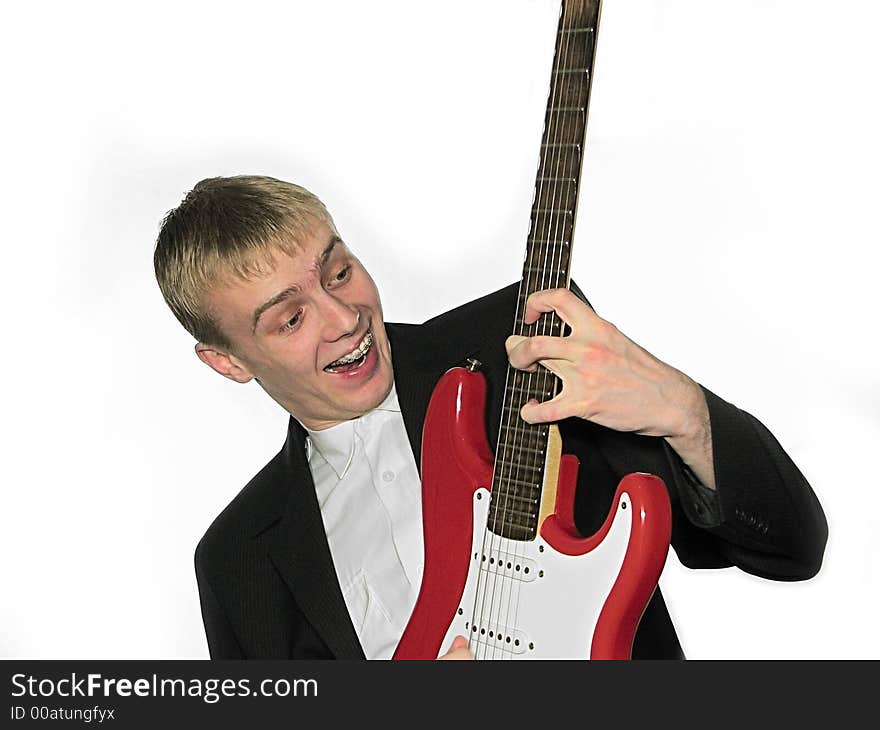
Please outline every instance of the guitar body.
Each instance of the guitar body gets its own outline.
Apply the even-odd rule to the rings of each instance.
[[[574,528],[573,507],[578,464],[575,457],[563,455],[555,491],[555,503],[535,539],[527,541],[505,538],[487,530],[494,461],[485,436],[484,414],[486,387],[482,374],[455,367],[441,378],[429,403],[422,440],[422,481],[425,547],[425,568],[420,593],[409,623],[395,652],[394,659],[432,659],[447,651],[455,635],[467,636],[472,653],[479,659],[536,659],[561,658],[628,659],[638,622],[656,586],[665,561],[670,538],[671,514],[667,490],[659,477],[631,473],[620,482],[605,523],[593,536],[582,538]]]

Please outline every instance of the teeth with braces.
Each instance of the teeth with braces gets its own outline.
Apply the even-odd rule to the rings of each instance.
[[[361,358],[367,353],[371,346],[373,339],[372,333],[368,332],[358,347],[354,351],[328,365],[327,368],[337,367],[349,364]]]

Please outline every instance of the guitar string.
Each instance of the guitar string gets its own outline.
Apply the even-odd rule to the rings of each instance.
[[[562,264],[565,253],[565,240],[570,238],[570,218],[565,212],[570,209],[573,191],[568,189],[568,166],[573,158],[565,153],[563,145],[572,143],[572,131],[566,123],[566,112],[556,111],[553,120],[555,127],[553,137],[554,148],[548,173],[549,181],[547,187],[550,193],[545,204],[553,213],[548,214],[544,237],[547,241],[541,289],[557,288],[561,285]],[[564,35],[562,46],[565,61],[560,66],[560,73],[575,68],[577,35],[569,32]],[[557,395],[561,381],[556,375],[546,368],[540,367],[537,373],[543,395],[553,397]],[[562,319],[554,310],[542,318],[539,329],[540,336],[561,336]],[[557,80],[558,88],[565,91],[560,93],[561,105],[567,105],[566,97],[571,95],[573,90],[580,96],[581,86],[577,79],[569,84],[570,77],[566,76]],[[576,9],[568,14],[569,21],[562,29],[570,31],[580,25],[580,14]],[[542,467],[546,464],[546,455]],[[537,577],[541,577],[540,570]]]
[[[494,505],[493,526],[493,530],[490,541],[489,560],[488,564],[485,568],[486,574],[486,580],[482,581],[483,598],[478,625],[478,631],[476,626],[472,626],[471,633],[476,637],[478,649],[482,648],[483,655],[487,654],[487,647],[491,644],[494,658],[499,646],[503,655],[506,644],[514,643],[508,651],[512,653],[515,649],[515,643],[511,640],[509,631],[505,631],[503,637],[495,635],[499,626],[510,627],[509,615],[511,602],[517,605],[515,614],[518,615],[519,580],[514,580],[517,590],[517,600],[511,601],[511,579],[505,576],[505,563],[503,557],[500,563],[496,558],[496,552],[500,553],[509,551],[494,550],[496,542],[502,545],[509,540],[500,535],[496,537],[498,522],[498,515],[500,510],[502,517],[502,525],[506,523],[506,518],[509,504],[513,501],[510,497],[508,488],[500,501]],[[502,625],[500,618],[500,608],[493,621],[493,608],[499,603],[494,599],[499,580],[502,584],[501,597],[503,603],[505,583],[507,586],[508,603],[505,620]],[[541,154],[541,167],[543,171],[540,177],[536,199],[536,208],[540,208],[541,202],[544,198],[545,178],[551,177],[546,174],[548,154]],[[507,437],[501,447],[506,450],[510,440],[511,420],[516,424],[513,428],[514,434],[517,435],[520,427],[519,414],[505,413],[502,420],[508,420]],[[527,257],[526,265],[527,271],[524,280],[526,284],[526,295],[530,292],[539,288],[532,286],[532,279],[535,273],[534,260]],[[493,583],[492,598],[490,602],[489,619],[488,623],[484,622],[486,591],[490,576]],[[517,303],[517,318],[514,325],[518,325],[521,321],[521,314],[520,307],[525,305],[521,282],[520,293]],[[554,60],[554,71],[562,65],[560,58],[567,55],[564,45],[561,51]],[[514,559],[517,564],[521,562],[520,547],[520,541],[513,541],[515,546],[515,554]],[[496,486],[503,487],[504,481],[504,460],[502,460],[501,469]],[[532,392],[534,381],[533,374],[529,373],[527,377],[527,393]],[[523,381],[522,373],[514,372],[514,382],[512,388],[513,392],[517,390],[517,380]],[[560,28],[564,27],[565,8],[563,4],[560,11]],[[552,375],[545,370],[538,379],[544,382],[542,387],[546,387],[547,375]],[[553,141],[558,143],[558,125],[554,125],[554,137]],[[553,92],[555,95],[560,84],[553,84]],[[518,468],[516,476],[523,477],[522,470]],[[547,272],[546,259],[542,268],[542,272]],[[510,471],[516,469],[513,460],[510,465]],[[527,466],[531,466],[534,472],[535,463],[529,464],[527,459]],[[480,568],[485,565],[480,555]],[[551,160],[557,155],[551,152],[549,156]],[[536,232],[540,237],[541,231],[536,231],[532,233],[534,239]],[[542,279],[542,288],[546,288],[546,281]],[[551,147],[550,150],[561,150],[561,147]],[[545,248],[545,260],[549,250]],[[523,421],[523,433],[527,426]],[[546,332],[546,317],[543,323]],[[536,322],[533,329],[539,329]],[[537,216],[541,214],[536,214],[534,222],[537,222]],[[552,123],[553,115],[551,111],[550,118]],[[553,198],[555,201],[556,193],[555,189]],[[548,235],[545,240],[553,238]],[[478,593],[480,582],[478,579]],[[560,151],[557,156],[562,156]],[[485,534],[484,536],[484,548],[485,546]],[[493,632],[492,626],[496,627]],[[510,507],[511,512],[514,507]]]
[[[499,565],[493,551],[490,555],[489,569],[491,573],[494,559],[496,565],[493,583],[493,596],[490,605],[490,626],[495,625],[496,634],[498,626],[502,625],[509,629],[512,625],[509,619],[511,602],[516,605],[515,616],[518,616],[520,580],[505,578],[503,558]],[[531,250],[532,256],[527,257],[527,270],[524,278],[527,285],[525,294],[547,288],[547,280],[548,270],[547,261],[550,249],[546,244],[554,238],[549,234],[550,226],[543,230],[536,226],[532,239],[545,240],[544,259],[541,266],[535,267],[535,248]],[[541,373],[524,373],[518,371],[514,373],[515,381],[513,389],[523,395],[522,391],[518,389],[525,383],[525,395],[535,394],[535,379],[539,380],[546,394],[548,376],[552,376],[546,369]],[[539,177],[535,208],[541,209],[542,202],[547,196],[545,192],[545,178],[551,177],[546,174],[548,159],[552,167],[554,163],[558,165],[558,158],[561,154],[561,147],[549,147],[550,153],[541,155],[541,168],[543,172]],[[523,463],[534,474],[537,470],[537,457],[528,457],[524,460],[511,460],[511,471],[515,471],[520,481],[526,480],[529,475],[523,473]],[[494,659],[499,646],[503,657],[506,644],[514,644],[507,650],[512,654],[516,647],[516,637],[511,641],[510,631],[505,631],[505,636],[493,636],[490,628],[489,637],[492,642]],[[515,415],[511,412],[507,414],[513,423],[514,443],[518,440],[520,428],[525,433],[530,429],[537,431],[541,429],[542,425],[530,425],[521,420],[517,411]],[[511,491],[508,487],[500,504],[495,507],[495,522],[497,527],[499,507],[502,515],[501,525],[507,524],[508,505],[513,501],[509,496]],[[496,539],[502,544],[513,542],[514,548],[514,563],[519,564],[524,554],[525,544],[522,540],[512,540],[500,536]],[[507,608],[505,622],[500,622],[500,606],[494,621],[492,607],[504,602],[504,590],[507,586]],[[566,44],[563,44],[554,60],[554,71],[564,67],[563,59],[567,56]],[[553,125],[553,132],[549,134],[549,128],[545,130],[543,135],[551,144],[560,142],[558,136],[559,130],[558,125]],[[545,333],[547,317],[543,317],[541,322],[536,322],[529,326],[532,330],[531,335],[537,334],[540,327]],[[502,586],[500,601],[495,601],[495,590],[500,579]],[[564,28],[565,8],[561,5],[559,29]],[[558,94],[559,84],[552,84],[553,94]],[[515,584],[517,597],[513,601],[511,595]],[[539,221],[538,216],[547,214],[536,213],[534,221],[535,225]],[[537,284],[537,273],[541,273],[541,284]],[[525,401],[525,396],[516,400],[516,405],[521,406],[519,400]],[[479,637],[481,637],[486,629],[481,626]],[[517,305],[525,306],[526,297]],[[517,324],[521,324],[521,319],[517,317]],[[528,570],[527,566],[523,565],[523,571]],[[554,220],[551,213],[548,220]],[[514,508],[510,507],[511,513]]]
[[[541,171],[536,196],[537,207],[555,211],[560,209],[557,202],[561,192],[558,182],[559,175],[558,171],[565,158],[561,145],[569,138],[565,128],[564,115],[557,110],[562,93],[563,81],[560,72],[570,67],[570,34],[562,34],[557,40],[559,57],[553,65],[557,77],[552,85],[551,108],[547,115],[545,136],[550,144],[557,145],[547,149],[548,154],[542,155]],[[560,224],[565,227],[565,218],[549,211],[545,229],[537,232],[537,239],[544,242],[543,263],[538,267],[541,278],[540,284],[534,286],[534,291],[554,288],[558,284],[560,263],[563,247],[559,246],[559,260],[557,260],[557,238]],[[536,395],[535,380],[541,392],[543,402],[550,395],[555,395],[556,376],[541,365],[535,372],[527,375],[527,395]],[[516,580],[515,585],[515,597],[511,602],[514,608],[513,622],[510,621],[510,604],[507,611],[506,626],[519,626],[519,611],[523,581]],[[556,318],[555,311],[541,317],[535,324],[535,334],[543,336],[552,335]],[[529,457],[533,467],[540,467],[543,475],[547,451]],[[565,22],[572,16],[563,5],[560,31],[572,28],[574,21]],[[515,551],[517,563],[526,555],[526,542],[517,542]],[[537,506],[535,540],[539,537],[537,530],[541,527],[537,521],[541,510],[540,499]],[[539,571],[533,579],[537,580],[541,575]]]
[[[561,146],[555,147],[550,172],[551,184],[547,186],[552,192],[548,205],[552,211],[562,211],[562,216],[555,213],[548,217],[546,241],[551,245],[546,258],[553,258],[552,265],[544,264],[542,274],[546,276],[540,288],[567,288],[574,224],[574,212],[577,203],[578,187],[577,177],[570,175],[568,169],[562,169],[562,164],[573,164],[576,170],[581,170],[586,122],[585,113],[557,112],[552,120],[556,127],[553,137],[554,144],[578,144],[576,156],[566,156]],[[566,72],[578,68],[590,68],[589,35],[581,35],[575,31],[587,26],[586,18],[577,17],[576,11],[570,15],[571,21],[564,30],[574,31],[566,34],[562,53],[566,60],[561,66]],[[590,78],[583,74],[566,78],[575,80],[563,87],[569,96],[575,94],[577,98],[564,102],[566,106],[582,109],[586,108],[585,94],[588,90]],[[545,368],[541,368],[539,378],[544,395],[555,395],[562,380]],[[554,332],[554,327],[563,327],[556,312],[550,312],[541,320],[540,335],[562,336],[562,331]],[[518,625],[518,601],[513,624]],[[578,53],[582,54],[584,62],[578,62]]]
[[[522,406],[526,396],[531,393],[533,379],[531,375],[517,370],[512,395],[512,406],[508,414],[513,433],[513,445],[525,442],[528,435],[536,429],[522,421],[518,411]],[[540,268],[536,266],[534,244],[528,246],[523,279],[526,284],[526,289],[523,293],[522,310],[517,313],[516,329],[527,335],[534,334],[535,327],[522,323],[528,295],[539,288],[534,280]],[[545,151],[543,149],[540,156],[539,179],[534,192],[531,231],[533,241],[538,239],[540,233],[538,229],[540,202],[543,195],[543,169],[547,163]],[[512,472],[517,481],[529,481],[528,476],[535,474],[529,458],[521,459],[521,454],[512,452],[512,448],[506,448],[505,455],[509,458]],[[502,517],[501,522],[503,527],[508,521],[508,509],[513,501],[510,494],[515,491],[512,484],[508,484],[505,490],[503,503],[499,505]],[[504,624],[506,628],[504,634],[509,638],[511,625],[509,618],[512,592],[508,589],[508,599]],[[515,563],[524,562],[520,553],[521,541],[508,539],[512,543]],[[552,66],[554,71],[558,68],[561,58],[557,42]],[[545,118],[545,127],[542,131],[542,141],[548,141],[550,131],[546,126]],[[559,28],[564,22],[564,6],[560,6]],[[502,637],[500,644],[503,657],[506,638]],[[556,86],[551,85],[551,96],[556,93]],[[527,566],[523,564],[522,569],[527,570]],[[501,625],[500,619],[495,626]],[[502,561],[501,571],[505,567]]]

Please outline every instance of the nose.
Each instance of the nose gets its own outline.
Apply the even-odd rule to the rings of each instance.
[[[329,292],[325,292],[321,306],[323,317],[323,334],[325,341],[334,342],[355,334],[359,328],[360,312],[356,307],[340,300]]]

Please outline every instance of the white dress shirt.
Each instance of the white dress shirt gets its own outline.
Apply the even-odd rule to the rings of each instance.
[[[394,386],[389,395],[376,409],[361,417],[320,431],[308,430],[307,453],[324,525],[340,586],[357,635],[368,659],[386,659],[392,656],[414,607],[421,582],[424,560],[420,479],[406,431]]]

